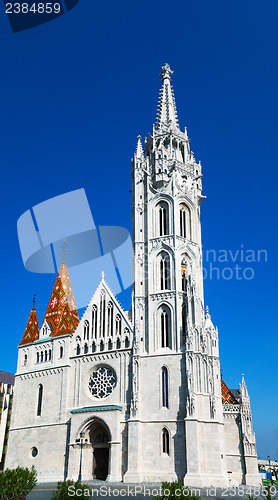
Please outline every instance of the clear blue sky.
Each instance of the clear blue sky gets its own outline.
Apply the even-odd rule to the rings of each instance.
[[[202,233],[204,250],[237,249],[267,250],[268,262],[244,263],[242,267],[253,267],[255,274],[252,280],[205,279],[205,302],[209,305],[213,321],[219,328],[221,359],[224,380],[232,388],[236,388],[244,371],[251,399],[259,457],[278,459],[277,388],[277,294],[276,290],[277,248],[277,200],[278,69],[277,60],[278,32],[277,28],[278,8],[277,0],[236,0],[232,2],[199,0],[96,2],[92,0],[80,0],[76,7],[60,18],[37,28],[13,34],[2,5],[0,9],[1,118],[0,125],[1,197],[2,236],[1,241],[1,304],[2,308],[0,370],[16,371],[17,345],[23,334],[32,302],[33,293],[37,293],[37,308],[40,322],[43,317],[53,285],[54,276],[28,273],[23,267],[17,239],[16,223],[19,216],[32,206],[51,197],[79,188],[85,187],[97,225],[120,225],[131,230],[131,176],[130,159],[134,152],[138,133],[144,136],[152,130],[160,85],[159,74],[162,65],[167,61],[174,71],[173,80],[180,124],[187,127],[195,157],[203,162],[203,191],[207,197],[202,206]],[[127,309],[130,304],[130,292],[120,299]],[[231,260],[220,268],[236,266]]]

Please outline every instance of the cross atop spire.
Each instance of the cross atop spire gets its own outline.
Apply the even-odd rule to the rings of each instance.
[[[165,127],[167,128],[171,127],[179,130],[179,127],[175,100],[174,93],[173,89],[171,85],[171,77],[173,73],[168,63],[165,63],[159,76],[162,78],[162,89],[160,90],[160,94],[158,104],[156,127],[157,130],[161,129]]]
[[[65,254],[66,256],[65,249],[66,245],[67,247],[66,241],[68,240],[64,239],[64,242],[61,248],[63,248],[63,254],[62,252],[63,258],[63,263],[65,260]]]

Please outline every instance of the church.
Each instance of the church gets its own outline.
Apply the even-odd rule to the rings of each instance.
[[[260,485],[249,395],[243,375],[238,389],[230,390],[221,378],[217,329],[213,325],[208,308],[204,306],[200,209],[203,197],[201,162],[197,163],[191,150],[186,128],[182,131],[179,125],[169,65],[165,63],[161,72],[162,86],[159,96],[156,123],[143,145],[140,135],[132,163],[132,199],[133,285],[131,311],[124,311],[109,287],[109,276],[101,275],[100,282],[80,320],[65,259],[61,263],[41,328],[34,304],[19,346],[13,409],[5,467],[36,466],[40,482],[66,479],[99,480],[131,483],[171,481],[182,477],[186,486]]]

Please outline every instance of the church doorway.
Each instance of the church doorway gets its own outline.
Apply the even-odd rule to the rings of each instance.
[[[94,422],[90,430],[90,441],[92,445],[93,455],[92,466],[92,474],[94,479],[106,480],[108,475],[109,463],[109,455],[110,449],[108,432],[102,424],[98,422]]]

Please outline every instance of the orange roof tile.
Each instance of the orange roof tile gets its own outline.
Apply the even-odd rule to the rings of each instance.
[[[43,322],[46,320],[52,330],[51,335],[52,337],[66,334],[74,332],[79,322],[79,317],[72,289],[68,270],[64,260],[61,264],[52,292]]]
[[[22,345],[31,343],[39,338],[39,326],[38,322],[37,313],[35,307],[33,306],[31,310],[27,324],[24,332],[23,337],[19,345]]]
[[[232,393],[223,380],[221,380],[221,388],[222,400],[222,404],[237,404],[237,402],[235,398]]]

